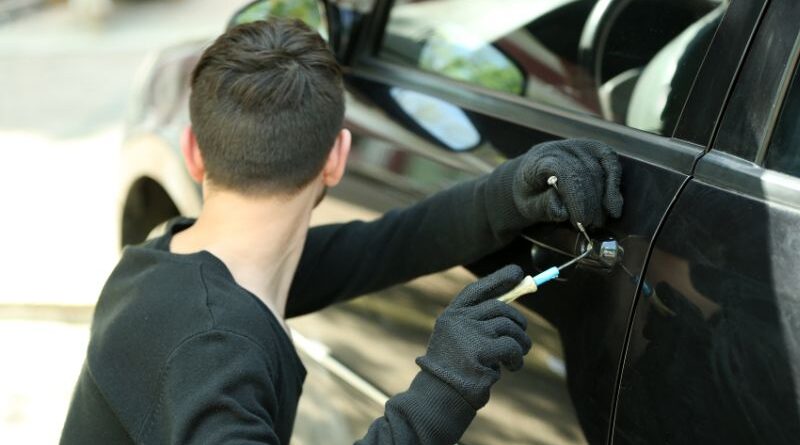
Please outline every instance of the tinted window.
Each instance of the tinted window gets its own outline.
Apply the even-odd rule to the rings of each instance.
[[[660,134],[671,134],[702,60],[728,2],[723,0],[636,0],[624,2],[565,0],[522,0],[498,2],[494,0],[397,0],[391,11],[379,54],[381,58],[510,95],[522,96],[534,102],[597,116],[636,128]]]
[[[800,176],[800,132],[800,71],[797,71],[790,89],[773,137],[766,159],[765,167],[797,176]]]
[[[324,39],[328,40],[328,31],[327,24],[324,17],[320,10],[321,3],[316,0],[255,0],[245,6],[235,13],[228,23],[228,29],[237,25],[275,17],[282,17],[299,19],[307,24],[312,28],[317,30]]]

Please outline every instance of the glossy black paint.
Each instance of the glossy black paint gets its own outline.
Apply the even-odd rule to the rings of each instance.
[[[381,61],[364,54],[347,69],[347,84],[353,103],[369,111],[371,119],[348,123],[356,135],[352,173],[371,179],[371,186],[405,190],[406,196],[422,195],[435,191],[437,187],[421,187],[407,168],[413,158],[436,164],[445,185],[459,176],[453,162],[444,160],[476,157],[491,164],[499,160],[492,152],[511,158],[525,151],[530,145],[556,137],[592,137],[613,144],[622,155],[625,177],[626,212],[622,220],[611,222],[603,236],[615,236],[625,248],[625,268],[606,269],[581,267],[565,275],[566,279],[543,289],[537,295],[519,302],[530,311],[532,334],[546,345],[546,354],[563,357],[569,378],[566,382],[549,376],[550,385],[566,386],[581,433],[561,436],[578,442],[605,443],[609,428],[621,354],[638,283],[653,236],[668,208],[687,178],[703,148],[639,132],[586,116],[580,116],[496,94]],[[368,341],[356,347],[345,338],[326,342],[334,354],[389,395],[403,389],[403,382],[409,380],[417,369],[411,365],[414,355],[421,353],[436,314],[446,305],[450,295],[410,291],[403,287],[402,307],[384,304],[381,296],[370,297],[315,315],[314,326],[341,326],[345,319],[361,320],[351,323],[369,327]],[[464,438],[465,443],[525,443],[545,440],[534,420],[546,419],[564,431],[574,430],[577,425],[562,421],[569,407],[548,413],[528,398],[550,393],[550,400],[565,400],[540,383],[550,374],[535,364],[519,375],[507,377],[495,391],[494,402],[484,410]],[[442,99],[461,108],[481,134],[482,148],[470,154],[453,154],[405,114],[390,95],[391,88],[408,89]],[[532,270],[544,267],[525,258],[530,245],[521,241],[469,269],[481,273],[511,261],[520,262]],[[392,374],[369,354],[387,345],[394,345],[393,350],[407,352],[392,359]],[[571,250],[547,228],[533,228],[529,234],[537,240]],[[377,157],[403,160],[384,165],[359,161],[375,157],[375,153],[383,153]],[[390,121],[403,129],[388,136],[378,127]],[[708,103],[720,98],[718,90],[696,92]],[[396,311],[413,315],[397,318]],[[422,140],[428,148],[414,147]],[[354,197],[339,196],[352,202]]]
[[[796,443],[800,430],[797,365],[800,354],[800,322],[798,318],[800,279],[799,233],[800,210],[776,205],[751,197],[727,191],[699,181],[692,181],[682,193],[659,236],[645,278],[655,290],[654,294],[639,297],[621,388],[614,440],[618,443],[756,443],[785,444]]]
[[[345,70],[348,95],[347,126],[355,133],[352,160],[345,182],[330,194],[372,215],[410,203],[457,182],[489,171],[503,159],[521,154],[535,143],[561,137],[588,137],[604,141],[618,149],[624,169],[625,215],[591,235],[618,239],[625,250],[623,267],[580,266],[517,305],[526,314],[535,346],[521,372],[505,376],[494,390],[491,404],[480,413],[462,441],[467,444],[543,443],[745,443],[790,440],[798,435],[798,304],[800,257],[800,181],[773,178],[767,170],[727,154],[704,153],[722,118],[718,141],[740,140],[753,154],[764,150],[795,56],[788,42],[795,42],[798,4],[789,0],[733,0],[712,43],[672,138],[657,136],[598,119],[510,97],[374,58],[391,2],[378,0],[373,8],[355,8],[350,1],[326,0],[332,45]],[[345,367],[390,396],[404,389],[417,369],[412,359],[422,353],[437,313],[473,276],[461,269],[434,275],[291,322],[303,335],[320,340]],[[478,148],[457,154],[408,116],[391,95],[392,88],[417,92],[459,107],[481,136]],[[536,247],[524,238],[467,269],[480,275],[512,261],[533,272],[563,261],[578,245],[578,234],[567,226],[533,226],[526,235],[549,248]],[[329,406],[349,428],[342,437],[356,439],[383,408],[350,383],[333,377],[320,384],[325,393],[352,399],[354,403]],[[187,118],[183,116],[141,132],[176,134]],[[736,75],[747,47],[751,48],[739,80]],[[186,84],[181,84],[177,97],[185,101]],[[751,40],[766,4],[762,27]],[[724,108],[732,87],[736,97]]]
[[[608,427],[612,398],[615,387],[620,354],[637,283],[635,276],[641,273],[649,242],[664,211],[681,184],[683,177],[660,169],[654,168],[623,158],[624,181],[637,187],[625,187],[626,213],[621,220],[608,222],[605,233],[618,240],[625,250],[624,264],[634,276],[629,275],[620,267],[609,270],[579,266],[566,274],[566,281],[542,289],[536,297],[523,302],[549,320],[558,328],[563,344],[569,378],[570,393],[585,432],[591,443],[603,442]],[[535,237],[547,242],[547,237]]]
[[[434,143],[423,130],[409,122],[392,103],[387,90],[392,87],[409,88],[447,101],[460,107],[483,129],[501,128],[506,138],[483,137],[493,142],[492,147],[507,156],[515,156],[528,144],[552,137],[591,137],[606,141],[620,150],[625,167],[625,183],[634,186],[625,190],[626,214],[622,221],[610,223],[610,231],[624,242],[626,271],[617,267],[611,271],[588,268],[580,268],[567,276],[567,280],[544,289],[536,297],[520,302],[549,322],[558,331],[569,376],[569,393],[585,439],[593,443],[604,443],[610,427],[618,437],[609,420],[623,342],[633,307],[626,295],[634,295],[639,284],[649,295],[653,289],[651,281],[637,282],[654,234],[681,187],[687,183],[695,162],[703,148],[649,135],[605,122],[494,94],[466,85],[444,81],[431,75],[366,57],[349,70],[348,84],[360,99],[373,102],[372,106],[383,111],[407,129]],[[704,130],[686,138],[706,145],[722,112],[688,114],[704,107],[721,110],[750,38],[748,30],[758,22],[763,5],[734,2],[732,12],[726,15],[714,48],[726,57],[712,57],[698,79],[700,88],[695,88],[678,125],[690,136],[692,130]],[[475,426],[465,437],[465,443],[494,443],[476,431],[488,430],[501,441],[509,441],[490,415],[478,419]],[[518,245],[489,259],[491,265],[473,265],[472,270],[483,272],[514,258],[521,262],[523,248]],[[542,390],[532,381],[514,379],[514,391],[532,394]],[[560,242],[534,230],[531,236],[545,243]],[[622,398],[620,420],[625,423],[630,409]],[[733,42],[726,39],[737,26],[738,32]],[[527,414],[534,419],[539,413],[528,408]],[[702,89],[703,83],[713,83],[713,88]],[[534,269],[542,265],[528,264]],[[657,432],[649,429],[645,435]],[[523,436],[530,441],[536,437]]]
[[[711,150],[699,159],[691,180],[680,194],[656,240],[645,277],[650,292],[642,290],[638,298],[622,378],[613,439],[615,443],[796,443],[800,427],[800,376],[797,371],[800,348],[798,311],[800,296],[800,179],[767,170],[757,164],[762,162],[797,61],[798,2],[773,0],[765,13]]]
[[[481,95],[474,102],[469,92],[454,88],[453,95],[438,95],[455,104],[469,104],[461,107],[480,130],[484,144],[481,149],[464,154],[456,154],[440,146],[412,121],[404,117],[389,93],[391,88],[407,88],[427,92],[420,84],[448,88],[447,82],[414,82],[415,73],[391,71],[376,77],[371,64],[367,69],[350,68],[346,81],[353,101],[347,105],[352,109],[368,109],[371,120],[348,124],[366,148],[356,143],[353,150],[356,163],[349,172],[375,179],[396,176],[412,182],[413,178],[393,164],[369,166],[359,165],[358,159],[371,157],[361,151],[382,151],[380,158],[408,159],[426,155],[431,160],[444,156],[456,159],[476,157],[486,160],[518,155],[537,142],[565,135],[591,137],[607,141],[621,150],[625,184],[634,184],[623,189],[626,205],[625,215],[621,220],[610,222],[602,235],[618,238],[625,249],[625,264],[630,275],[620,268],[611,271],[582,267],[565,274],[565,280],[544,288],[535,296],[520,302],[531,311],[532,326],[538,326],[545,343],[561,342],[561,346],[548,349],[548,354],[562,356],[570,377],[566,385],[572,407],[579,422],[582,436],[578,442],[602,443],[607,436],[620,356],[637,283],[651,239],[669,204],[686,178],[679,170],[689,170],[700,149],[587,117],[584,128],[563,116],[562,125],[547,125],[556,119],[527,104],[509,103]],[[530,374],[511,377],[495,391],[495,402],[482,412],[464,439],[465,443],[490,443],[527,442],[543,440],[534,421],[547,414],[533,405],[522,411],[510,409],[516,404],[524,406],[526,398],[553,391],[541,386],[542,370],[534,366]],[[372,319],[383,327],[372,332],[363,350],[345,342],[328,344],[335,356],[348,358],[345,362],[389,394],[403,389],[396,375],[388,381],[375,372],[375,365],[368,358],[370,352],[382,345],[397,343],[397,336],[417,344],[414,350],[421,353],[429,331],[419,330],[415,333],[394,320],[391,311],[398,308],[367,299],[326,311],[316,316],[315,325],[340,323],[346,312],[362,313],[365,305],[371,306]],[[481,263],[469,267],[475,272],[485,272],[512,261],[527,265],[532,270],[550,265],[534,264],[527,257],[530,244],[521,241]],[[404,310],[413,310],[415,319],[432,321],[450,297],[411,293],[412,304],[403,304]],[[405,132],[393,132],[391,139],[375,142],[387,120],[399,124]],[[550,236],[546,226],[528,232],[536,239],[546,243],[563,244],[562,240]],[[394,366],[407,371],[400,382],[411,380],[415,368],[401,365],[400,359]],[[428,151],[423,154],[414,146],[420,139],[429,142]],[[506,423],[514,419],[515,435],[508,436]],[[524,119],[539,112],[541,119]],[[405,363],[413,363],[413,355],[407,355]],[[660,167],[655,164],[669,165],[675,169]],[[557,133],[562,128],[572,134]],[[418,188],[409,183],[407,190]],[[569,250],[575,246],[561,246]],[[509,412],[517,415],[509,419]]]

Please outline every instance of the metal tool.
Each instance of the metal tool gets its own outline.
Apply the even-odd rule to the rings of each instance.
[[[552,267],[534,276],[525,276],[521,282],[515,288],[498,298],[499,301],[509,303],[524,295],[535,293],[541,285],[558,277],[560,273],[560,271],[576,263],[590,254],[593,248],[593,244],[585,229],[581,223],[577,221],[576,225],[587,241],[584,252],[580,255],[561,265],[556,267]]]
[[[558,178],[555,176],[551,176],[547,179],[547,183],[550,187],[551,185],[557,192],[558,190],[558,185],[557,187]]]

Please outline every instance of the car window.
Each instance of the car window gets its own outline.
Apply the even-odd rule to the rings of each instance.
[[[646,1],[566,0],[397,0],[392,7],[378,55],[382,59],[412,67],[505,94],[519,96],[534,102],[588,114],[657,134],[671,134],[716,29],[728,5],[727,0],[652,0]]]
[[[800,177],[800,70],[797,70],[791,85],[774,133],[765,161],[765,167]]]
[[[254,0],[237,11],[230,20],[227,27],[229,29],[237,25],[275,17],[292,18],[298,19],[306,23],[313,29],[317,30],[324,39],[328,40],[328,29],[324,14],[320,10],[321,3],[317,0]]]

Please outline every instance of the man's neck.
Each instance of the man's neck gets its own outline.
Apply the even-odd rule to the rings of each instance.
[[[315,192],[311,186],[291,197],[273,197],[253,198],[226,191],[215,191],[207,197],[202,211],[195,224],[174,236],[169,249],[175,253],[189,253],[206,250],[221,260],[231,272],[237,284],[251,292],[264,302],[275,314],[278,319],[283,322],[288,293],[304,244],[311,214],[315,201],[311,196]]]

